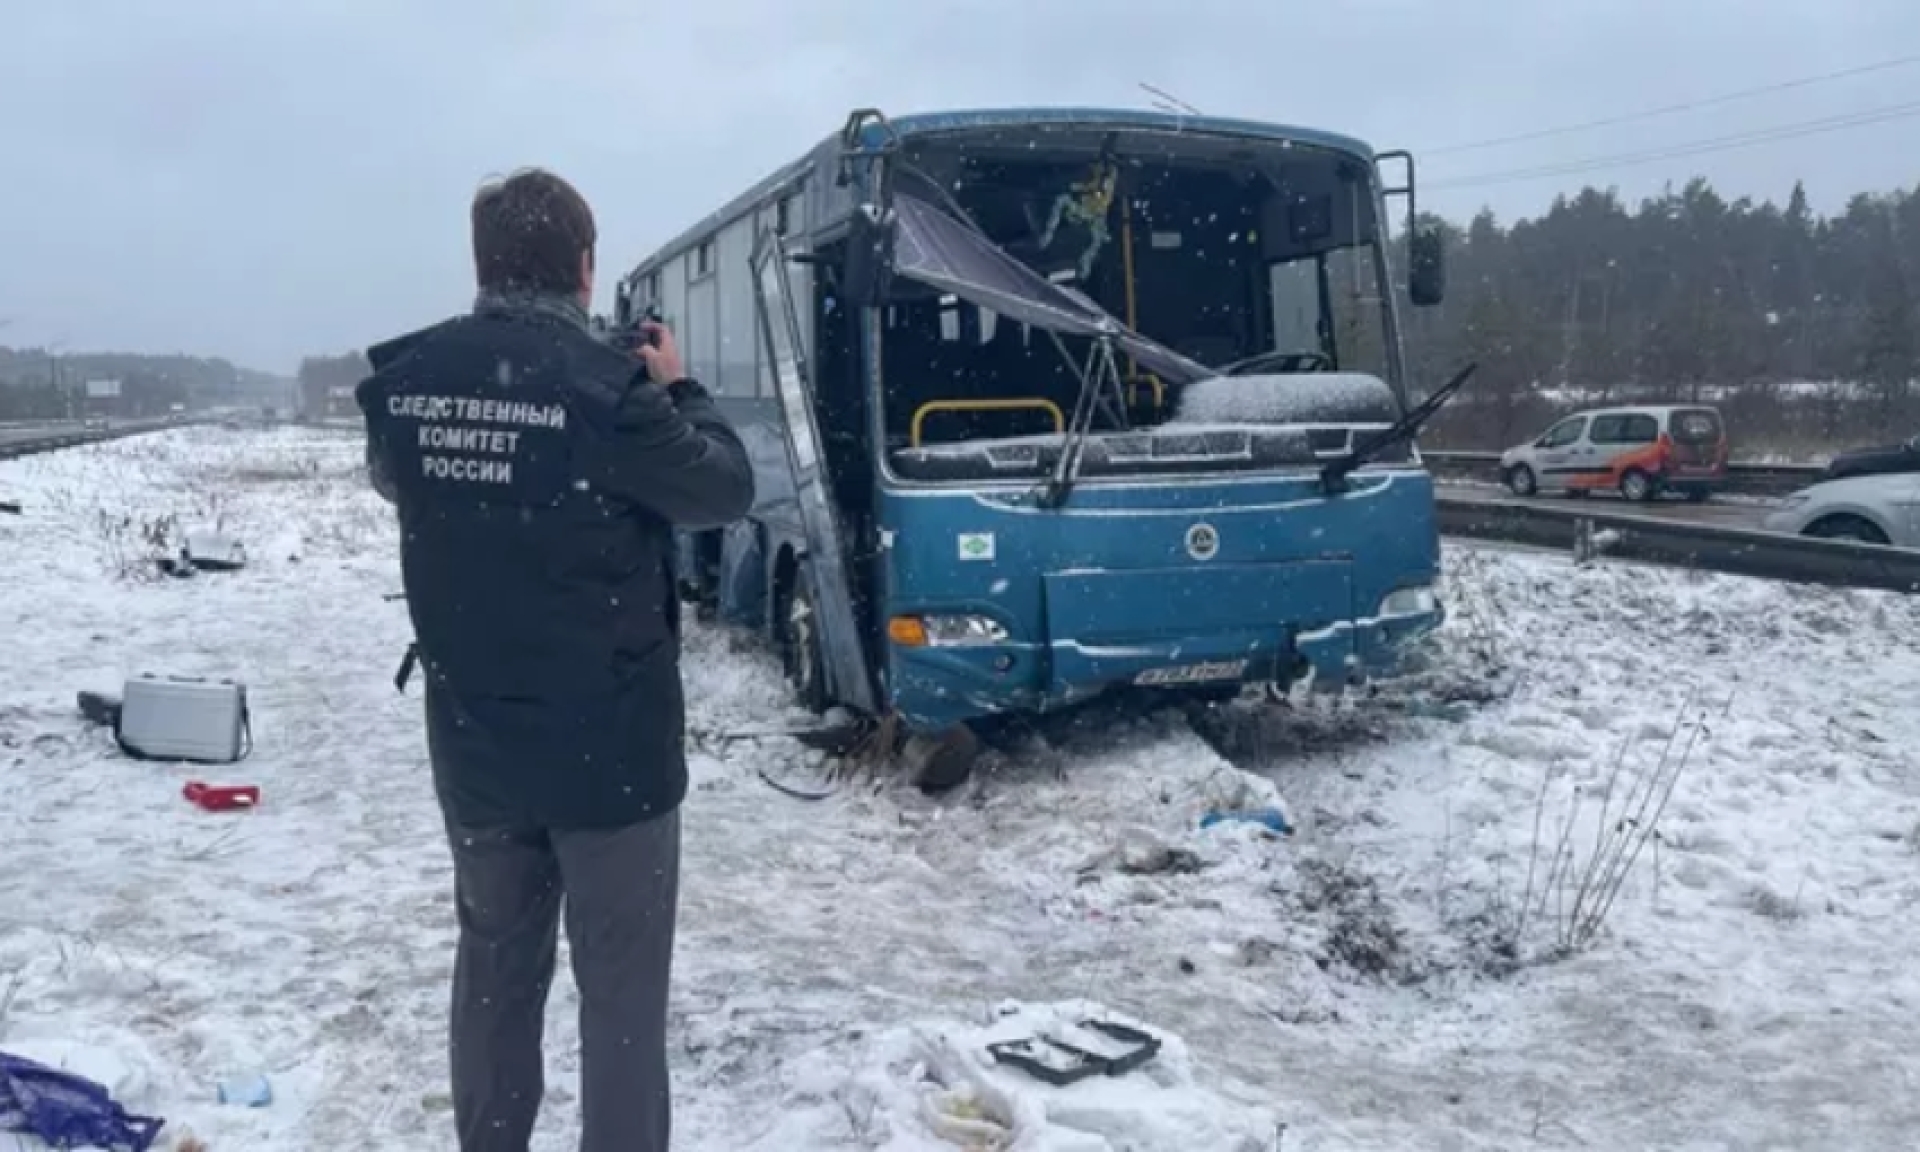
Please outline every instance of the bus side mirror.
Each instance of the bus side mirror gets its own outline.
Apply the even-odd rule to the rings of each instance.
[[[1437,305],[1443,301],[1446,289],[1445,259],[1443,233],[1437,228],[1429,227],[1412,232],[1409,242],[1409,296],[1413,305],[1423,307]]]
[[[853,213],[852,227],[846,241],[840,285],[845,296],[857,306],[878,307],[884,303],[889,293],[892,275],[896,229],[892,212],[868,204]]]

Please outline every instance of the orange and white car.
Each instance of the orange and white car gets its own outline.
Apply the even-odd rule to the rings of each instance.
[[[1669,491],[1702,501],[1725,485],[1729,452],[1724,424],[1717,410],[1706,406],[1634,406],[1591,410],[1566,417],[1533,441],[1507,450],[1501,457],[1501,474],[1507,486],[1519,497],[1545,493],[1582,494],[1612,490],[1631,501],[1650,501]]]

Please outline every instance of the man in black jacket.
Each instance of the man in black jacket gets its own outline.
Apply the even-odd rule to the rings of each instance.
[[[471,208],[479,297],[472,312],[368,350],[374,373],[356,391],[368,425],[368,466],[376,487],[398,507],[404,584],[424,683],[428,748],[454,859],[459,938],[452,992],[451,1055],[455,1119],[462,1152],[525,1152],[543,1093],[542,1016],[554,969],[562,898],[581,1004],[583,1152],[667,1152],[670,1122],[665,1031],[679,864],[678,810],[687,788],[671,530],[719,526],[745,515],[753,500],[752,474],[743,446],[698,384],[686,377],[671,332],[652,324],[637,357],[593,337],[588,326],[596,231],[588,204],[559,177],[533,169],[481,188]]]

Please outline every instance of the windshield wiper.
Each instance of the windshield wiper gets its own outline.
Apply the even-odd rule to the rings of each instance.
[[[1347,476],[1392,448],[1413,439],[1424,425],[1460,390],[1477,369],[1477,363],[1470,362],[1445,384],[1408,412],[1392,425],[1364,441],[1347,454],[1325,465],[1319,473],[1323,490],[1330,495],[1348,491]]]
[[[1086,441],[1090,435],[1095,413],[1100,404],[1105,383],[1111,376],[1117,394],[1119,388],[1117,363],[1113,351],[1113,340],[1109,333],[1096,338],[1085,369],[1081,375],[1081,386],[1062,444],[1061,453],[1053,474],[1035,493],[1037,506],[1049,509],[1058,508],[1063,504],[1077,478]]]

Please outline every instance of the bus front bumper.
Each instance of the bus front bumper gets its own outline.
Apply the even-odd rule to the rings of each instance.
[[[1408,645],[1438,628],[1445,619],[1444,608],[1428,588],[1394,592],[1374,615],[1307,627],[1281,624],[1215,629],[1177,636],[1025,641],[980,629],[989,639],[971,643],[891,646],[888,687],[894,708],[914,730],[935,731],[997,714],[1051,712],[1120,688],[1170,691],[1216,690],[1252,684],[1271,684],[1287,688],[1304,683],[1317,692],[1337,692],[1396,674]]]

